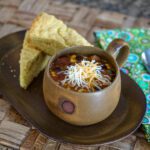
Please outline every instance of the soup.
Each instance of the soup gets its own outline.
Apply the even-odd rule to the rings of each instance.
[[[105,59],[104,59],[97,55],[86,55],[72,54],[69,54],[59,57],[52,62],[50,69],[50,74],[53,79],[54,80],[61,86],[67,89],[72,90],[78,92],[86,92],[84,93],[99,91],[107,87],[112,83],[116,76],[116,72],[114,67]]]

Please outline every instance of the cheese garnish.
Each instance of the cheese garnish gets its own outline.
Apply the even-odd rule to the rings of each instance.
[[[97,88],[100,90],[101,90],[101,86],[100,88],[99,83],[110,85],[111,83],[108,78],[104,76],[101,72],[103,71],[102,67],[94,60],[90,61],[86,60],[83,60],[79,63],[75,63],[75,65],[73,65],[67,66],[67,70],[63,71],[62,72],[66,75],[64,80],[61,81],[61,82],[63,85],[67,83],[68,84],[73,87],[77,86],[80,87],[85,88],[89,90],[92,88],[96,87]]]

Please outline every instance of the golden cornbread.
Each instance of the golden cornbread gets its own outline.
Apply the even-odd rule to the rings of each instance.
[[[61,50],[67,47],[83,45],[87,46],[91,46],[92,45],[79,34],[74,30],[66,26],[62,21],[51,15],[49,15],[45,13],[41,13],[41,14],[37,16],[33,22],[31,27],[29,31],[29,45],[30,45],[37,48],[42,51],[48,54],[48,55],[52,55]]]
[[[70,28],[69,28],[60,20],[51,15],[49,15],[45,13],[42,13],[36,17],[31,26],[30,30],[26,32],[26,34],[20,56],[20,86],[26,89],[33,79],[35,77],[44,69],[48,61],[49,57],[53,55],[63,49],[67,47],[83,45],[87,46],[91,46],[91,44],[87,41],[79,34],[74,30]]]
[[[26,32],[26,35],[24,40],[23,47],[21,51],[20,58],[20,86],[25,89],[26,89],[33,79],[35,77],[44,69],[48,61],[49,57],[47,56],[42,52],[37,50],[37,49],[29,47],[28,44],[28,32]]]

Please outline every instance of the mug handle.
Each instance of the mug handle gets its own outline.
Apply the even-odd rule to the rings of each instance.
[[[117,62],[119,67],[122,67],[123,63],[124,63],[128,56],[130,51],[129,50],[129,46],[127,42],[126,42],[122,39],[114,39],[108,46],[106,50],[109,54],[110,54],[115,58]]]

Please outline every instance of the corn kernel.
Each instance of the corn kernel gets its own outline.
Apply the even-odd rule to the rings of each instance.
[[[84,89],[79,89],[78,92],[84,92]]]
[[[76,61],[76,55],[72,55],[70,61],[73,63],[77,62]]]
[[[110,65],[108,64],[106,64],[107,69],[110,69]]]
[[[51,74],[54,78],[56,75],[57,74],[53,71],[51,71]]]

